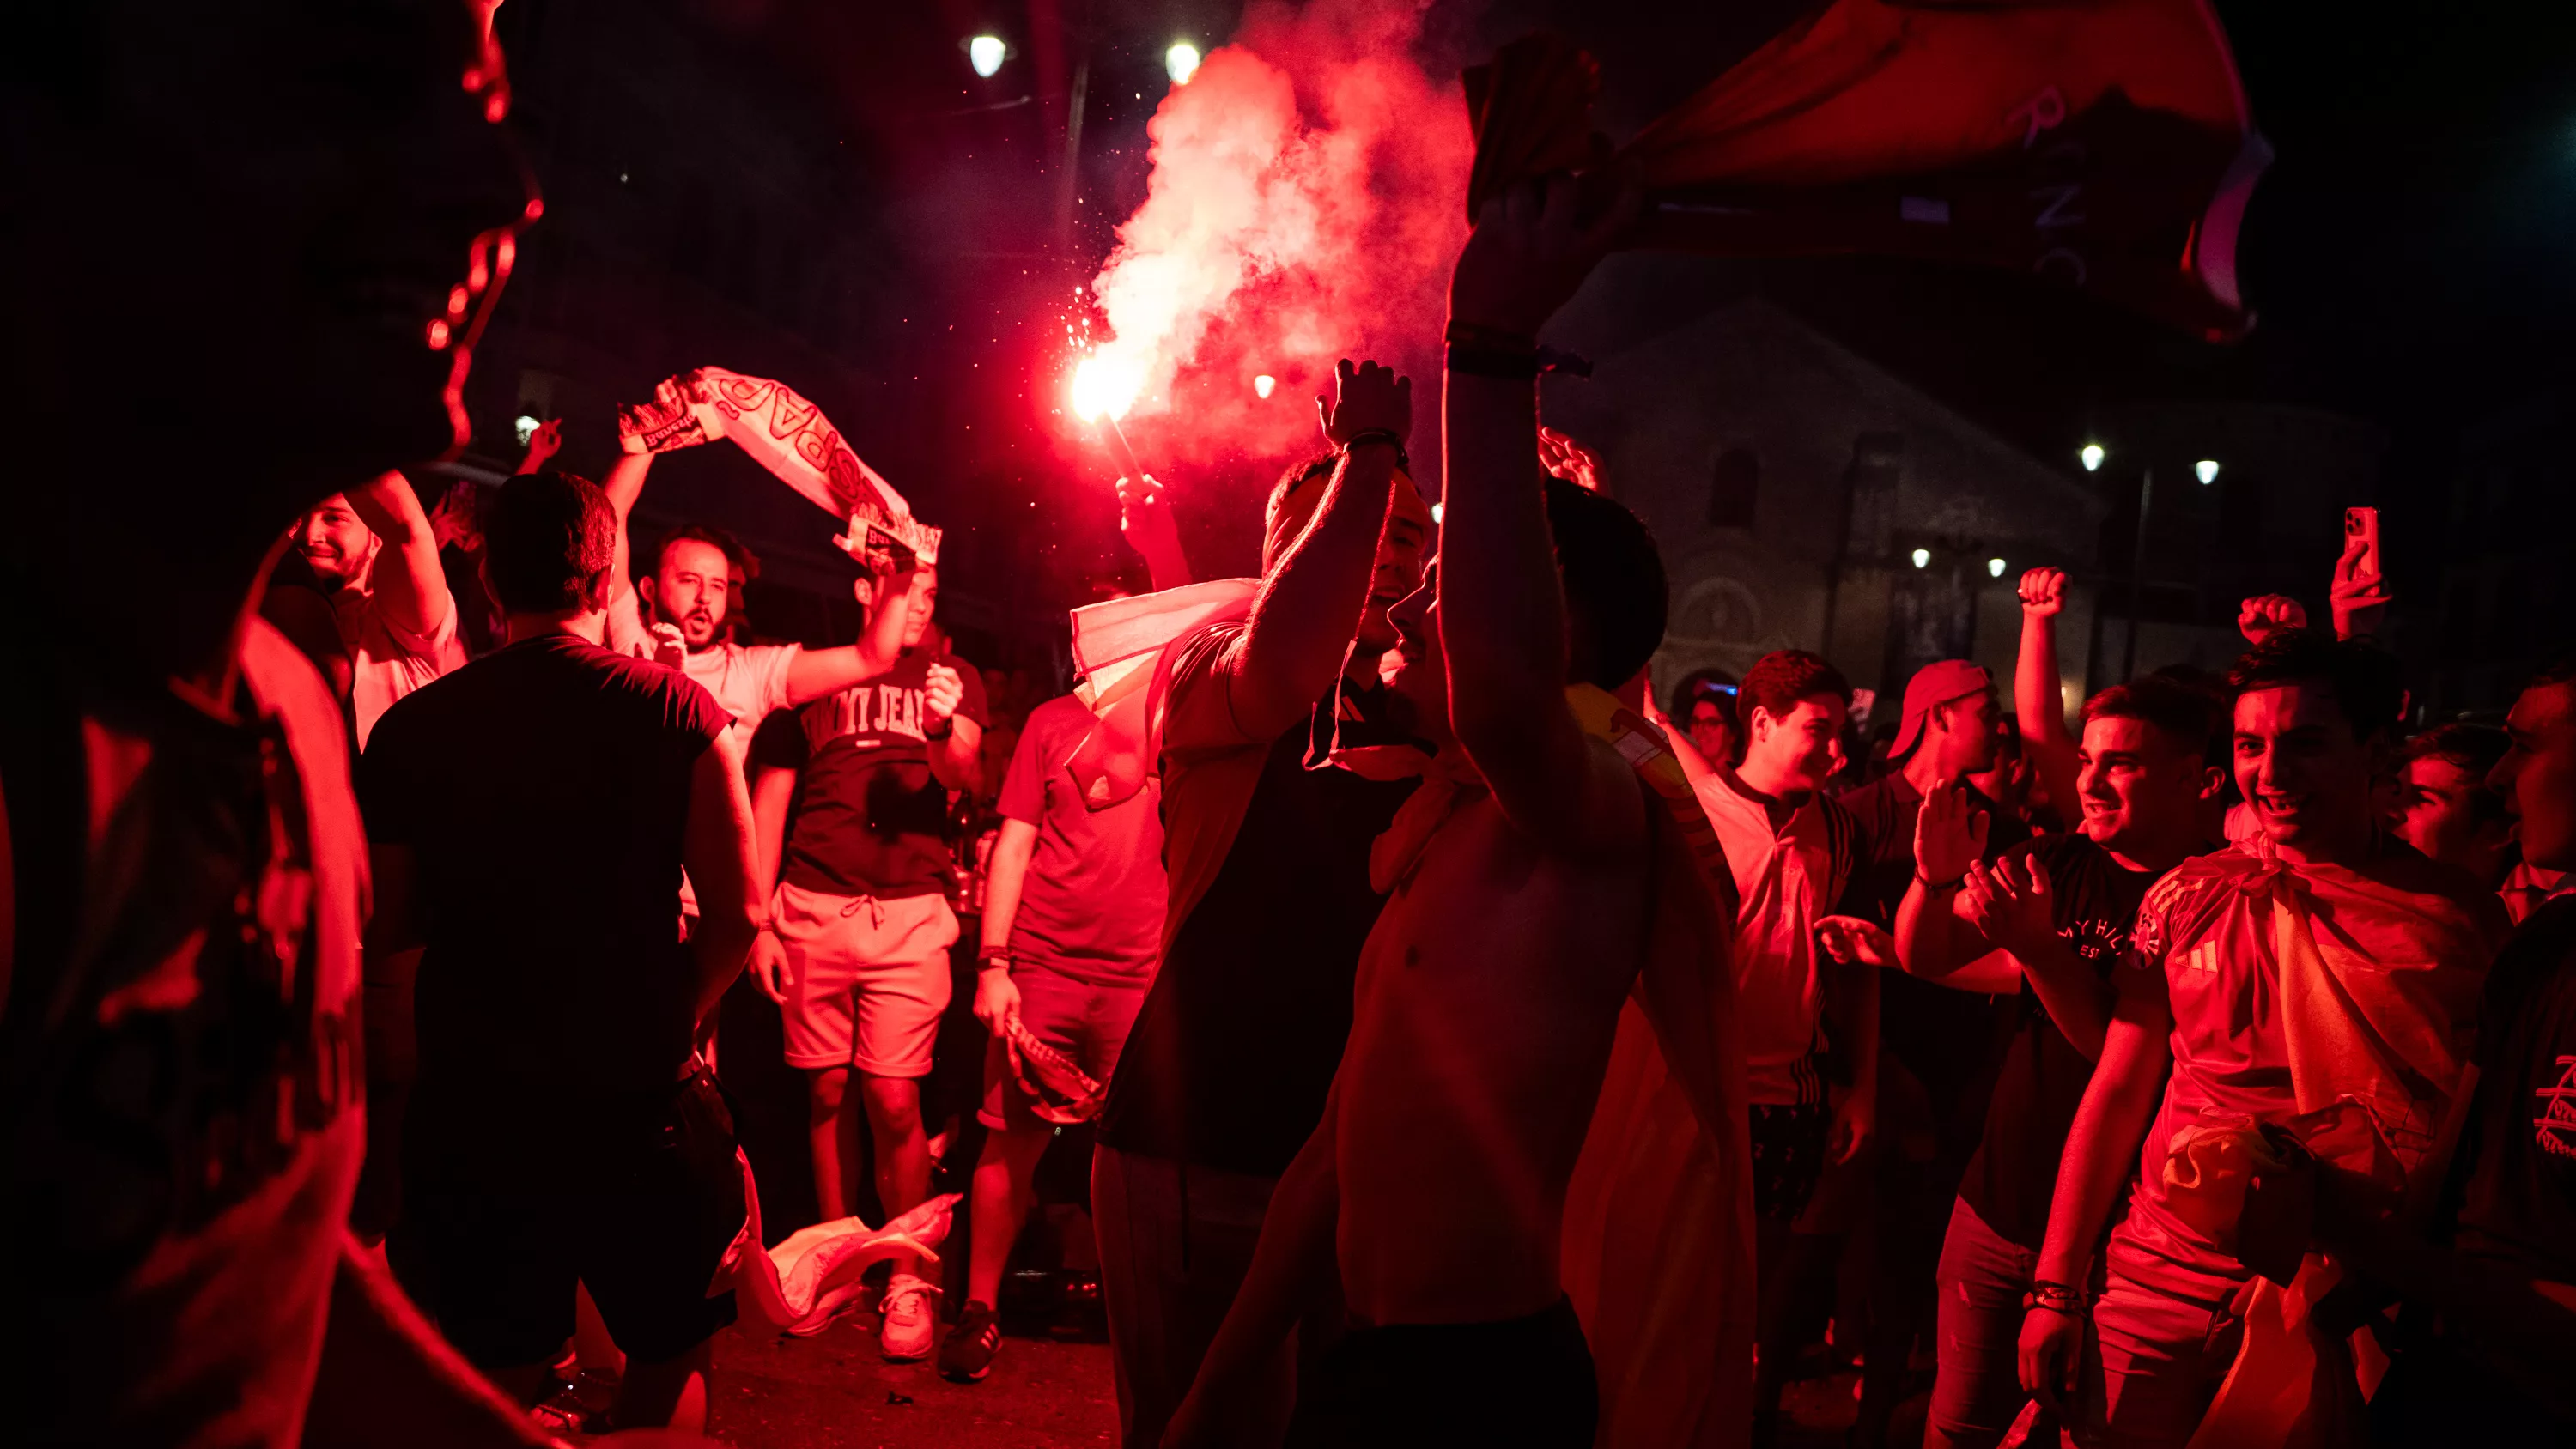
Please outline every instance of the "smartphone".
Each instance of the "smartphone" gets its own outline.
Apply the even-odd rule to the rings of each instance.
[[[2375,507],[2348,507],[2344,512],[2344,530],[2348,540],[2355,538],[2363,540],[2363,547],[2357,566],[2357,574],[2365,577],[2381,575],[2378,515]]]

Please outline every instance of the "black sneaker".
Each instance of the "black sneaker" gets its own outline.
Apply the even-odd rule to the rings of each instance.
[[[989,1374],[1002,1337],[993,1309],[987,1304],[971,1301],[966,1304],[943,1341],[938,1356],[938,1368],[943,1377],[958,1383],[980,1382]]]

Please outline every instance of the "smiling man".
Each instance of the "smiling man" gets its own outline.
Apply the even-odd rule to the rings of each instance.
[[[1986,828],[1952,789],[1927,800],[1917,826],[1920,872],[1899,912],[1896,949],[1908,973],[1970,992],[2019,997],[2016,1029],[1993,1091],[1982,1138],[1960,1186],[1940,1260],[1938,1376],[1928,1417],[1927,1446],[2000,1444],[2023,1405],[2015,1348],[2066,1136],[2101,1052],[2112,1003],[2111,973],[2130,945],[2131,925],[2152,884],[2188,857],[2214,848],[2202,835],[2203,804],[2223,786],[2217,711],[2209,696],[2169,680],[2150,677],[2098,693],[2085,707],[2075,786],[2081,829],[2008,850],[1989,867],[1979,861]]]
[[[2271,635],[2233,668],[2233,774],[2264,828],[2257,841],[2184,861],[2146,894],[2094,1073],[2069,1130],[2018,1352],[2023,1386],[2072,1423],[2079,1445],[2183,1445],[2199,1426],[2246,1337],[2249,1308],[2272,1320],[2332,1282],[2335,1266],[2314,1259],[2289,1289],[2277,1290],[2236,1258],[2233,1223],[2194,1199],[2190,1164],[2168,1162],[2203,1133],[2250,1120],[2307,1135],[2320,1156],[2376,1167],[2385,1189],[2400,1192],[2418,1173],[2441,1171],[2434,1138],[2459,1084],[2479,987],[2505,926],[2501,906],[2481,882],[2423,855],[2377,826],[2370,796],[2405,696],[2393,660],[2373,646],[2294,628]],[[2139,1182],[2124,1216],[2113,1212],[2134,1166]],[[2094,1263],[2104,1224],[2118,1217],[2100,1268]],[[2242,1381],[2278,1383],[2267,1368]]]

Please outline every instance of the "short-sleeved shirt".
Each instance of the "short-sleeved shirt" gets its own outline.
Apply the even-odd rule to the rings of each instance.
[[[1160,952],[1165,904],[1159,783],[1152,781],[1122,802],[1096,810],[1088,808],[1067,764],[1098,719],[1077,699],[1065,696],[1040,705],[1029,715],[1003,779],[998,805],[1001,815],[1036,827],[1037,836],[1008,941],[1014,959],[1041,963],[1076,980],[1103,985],[1140,983],[1150,979]]]
[[[413,850],[417,914],[426,948],[416,980],[416,1014],[422,1090],[533,1092],[549,1098],[594,1099],[667,1087],[690,1056],[696,981],[676,923],[693,765],[731,723],[711,695],[685,676],[567,635],[545,635],[512,644],[416,692],[387,713],[358,773],[370,840]]]
[[[2214,1302],[2246,1279],[2251,1271],[2170,1208],[2163,1175],[2173,1137],[2187,1125],[2236,1118],[2283,1122],[2298,1114],[2264,876],[2277,864],[2240,845],[2185,861],[2151,888],[2137,916],[2131,952],[2114,976],[2123,992],[2161,993],[2169,1006],[2171,1068],[2163,1098],[2144,1142],[2128,1215],[2112,1233],[2107,1260],[2127,1277],[2180,1298]],[[2378,880],[2341,865],[2301,864],[2295,868],[2313,931],[2328,932],[2376,969],[2407,980],[2407,993],[2451,1040],[2467,1044],[2492,946],[2502,936],[2502,906],[2463,873],[2429,863],[2403,843],[2383,836]]]
[[[1920,1082],[1929,1095],[1946,1171],[1957,1174],[1974,1148],[1983,1118],[1984,1090],[2003,1053],[2008,1022],[1990,998],[1888,970],[1880,975],[1880,1044]],[[1890,927],[1915,875],[1914,833],[1923,798],[1899,770],[1837,798],[1858,826],[1859,858],[1839,911]],[[1969,804],[1989,818],[1987,861],[2029,837],[2027,827],[1968,785]]]
[[[847,897],[898,899],[954,892],[956,871],[949,850],[949,794],[930,769],[924,691],[932,655],[909,651],[886,673],[772,719],[754,740],[753,761],[759,767],[799,770],[794,822],[785,850],[781,879],[802,889]],[[979,671],[950,655],[937,660],[960,674],[964,692],[954,717],[983,725],[989,716]]]
[[[1740,899],[1734,946],[1738,1014],[1747,1062],[1749,1101],[1760,1106],[1819,1102],[1824,1092],[1813,1064],[1825,991],[1814,927],[1840,899],[1855,862],[1855,827],[1836,802],[1811,795],[1774,826],[1771,803],[1745,786],[1732,771],[1723,769],[1695,785],[1700,804],[1725,850]]]
[[[1169,884],[1165,956],[1123,1053],[1101,1118],[1100,1141],[1116,1150],[1260,1176],[1279,1176],[1316,1127],[1349,1034],[1359,954],[1384,902],[1369,881],[1369,849],[1417,782],[1370,780],[1336,767],[1311,768],[1333,745],[1395,742],[1384,688],[1362,691],[1343,683],[1295,726],[1273,739],[1249,739],[1234,722],[1222,668],[1243,626],[1220,624],[1176,645],[1161,766]]]
[[[396,701],[467,662],[458,634],[458,612],[452,603],[440,622],[427,633],[413,633],[392,622],[371,591],[349,588],[334,593],[330,599],[343,646],[350,660],[350,710],[356,740],[363,750],[377,721]]]
[[[2459,1153],[2469,1169],[2458,1217],[2457,1243],[2465,1254],[2510,1265],[2518,1273],[2558,1283],[2576,1283],[2576,897],[2558,896],[2537,908],[2497,955],[2480,1005],[2477,1096]]]
[[[800,645],[747,645],[726,641],[684,655],[683,671],[710,693],[733,721],[734,743],[747,753],[753,736],[770,714],[790,707],[786,675],[803,651]],[[614,653],[652,658],[655,641],[642,624],[636,594],[630,588],[608,610],[605,644]]]
[[[2092,1072],[2093,1062],[2069,1042],[2026,982],[2014,1011],[2018,1022],[1989,1100],[1983,1136],[1960,1187],[1960,1195],[1989,1227],[2007,1240],[2035,1252],[2042,1246],[2063,1147]],[[2059,937],[2107,988],[2116,967],[2128,954],[2137,911],[2160,872],[2129,869],[2087,836],[2073,833],[2043,837],[2006,851],[2002,859],[2017,858],[2046,872]]]

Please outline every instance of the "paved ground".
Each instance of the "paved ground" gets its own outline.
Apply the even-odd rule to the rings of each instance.
[[[813,1339],[765,1338],[730,1330],[717,1341],[718,1382],[710,1432],[735,1449],[1086,1449],[1115,1445],[1117,1420],[1107,1347],[1096,1341],[1017,1337],[1008,1339],[991,1377],[973,1387],[945,1382],[931,1364],[889,1365],[880,1359],[869,1318],[847,1320]],[[1847,1372],[1790,1386],[1781,1449],[1840,1449],[1853,1416],[1856,1375]],[[1920,1442],[1922,1401],[1920,1395],[1900,1409],[1891,1443]],[[605,1402],[600,1386],[592,1385],[575,1396]]]

